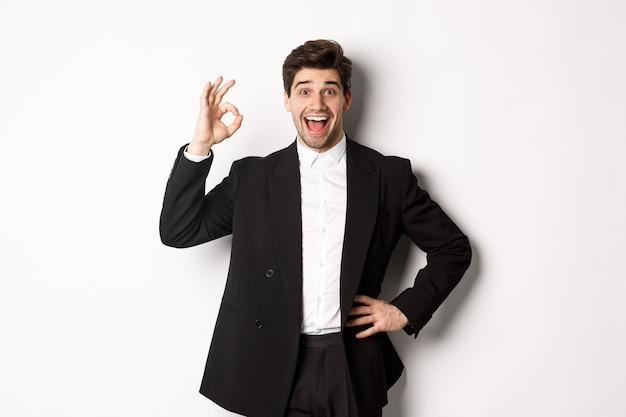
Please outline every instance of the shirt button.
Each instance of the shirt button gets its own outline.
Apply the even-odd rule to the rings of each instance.
[[[263,326],[263,322],[259,320],[255,320],[254,323],[257,328],[261,329]]]
[[[271,278],[272,277],[274,273],[273,269],[268,269],[265,274],[265,275],[267,278]]]

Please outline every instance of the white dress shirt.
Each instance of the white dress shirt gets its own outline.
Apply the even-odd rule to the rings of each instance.
[[[297,146],[300,168],[302,228],[302,252],[303,266],[302,307],[303,319],[301,325],[301,333],[315,335],[341,332],[340,282],[341,263],[345,228],[347,199],[346,145],[345,134],[340,142],[328,151],[321,153],[308,149],[298,141]],[[196,156],[185,151],[184,156],[191,161],[200,162],[211,156]]]
[[[346,153],[346,140],[344,136],[340,142],[328,151],[321,153],[310,150],[298,142],[297,149],[300,163],[302,219],[303,292],[302,296],[303,318],[301,326],[301,334],[327,334],[341,331],[340,286],[340,273],[346,216],[347,194]]]

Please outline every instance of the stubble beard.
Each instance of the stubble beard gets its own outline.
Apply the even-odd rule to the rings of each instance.
[[[297,129],[299,138],[309,149],[319,150],[323,149],[324,151],[329,149],[340,141],[343,135],[343,131],[341,125],[332,127],[325,135],[316,137],[307,134],[306,130],[306,126],[302,126]]]

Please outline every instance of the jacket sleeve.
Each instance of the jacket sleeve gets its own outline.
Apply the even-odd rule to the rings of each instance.
[[[232,230],[233,203],[237,180],[231,168],[231,174],[205,196],[206,178],[209,172],[214,156],[213,152],[209,158],[201,162],[192,162],[183,156],[185,146],[180,149],[167,183],[161,212],[159,229],[161,240],[165,245],[180,248],[194,246],[230,234]]]
[[[416,178],[411,169],[410,162],[407,161],[404,171],[402,183],[402,230],[427,256],[427,265],[418,272],[413,286],[405,290],[391,302],[407,316],[410,323],[404,330],[410,334],[417,334],[430,319],[436,310],[459,282],[471,262],[471,248],[467,236],[457,227],[436,202],[430,199],[428,193],[419,187]]]

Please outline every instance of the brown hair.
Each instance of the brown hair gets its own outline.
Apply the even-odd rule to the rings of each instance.
[[[341,82],[345,95],[351,86],[352,61],[343,55],[343,49],[337,42],[330,40],[312,40],[306,42],[293,50],[286,58],[283,64],[283,76],[284,90],[290,98],[291,88],[296,73],[303,68],[328,69],[335,69],[339,74]]]

